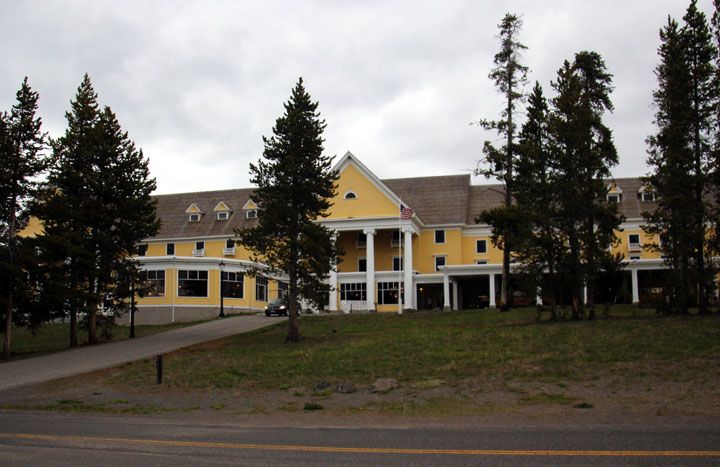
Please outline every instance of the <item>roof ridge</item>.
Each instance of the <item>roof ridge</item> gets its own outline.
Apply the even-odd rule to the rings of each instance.
[[[192,195],[206,194],[213,193],[229,192],[252,191],[256,188],[230,188],[232,189],[212,190],[207,190],[191,192],[168,193],[164,194],[157,194],[151,195],[154,197],[169,196]]]

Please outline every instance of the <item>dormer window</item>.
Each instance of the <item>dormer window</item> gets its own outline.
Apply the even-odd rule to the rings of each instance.
[[[638,196],[642,202],[652,202],[656,200],[655,192],[651,185],[643,185],[638,191]]]
[[[190,214],[189,215],[189,222],[199,222],[201,217],[201,214],[199,213],[192,213]]]
[[[349,190],[345,193],[344,198],[344,199],[349,200],[354,200],[358,198],[357,194],[351,190]]]
[[[219,211],[221,212],[217,212],[216,218],[220,221],[225,221],[229,219],[229,212],[225,211]]]
[[[248,219],[252,219],[257,218],[257,210],[253,209],[251,210],[247,210],[245,213],[245,218]]]
[[[229,219],[231,214],[233,210],[228,204],[223,201],[220,201],[213,210],[216,214],[216,219],[219,221],[225,221]]]
[[[621,202],[622,198],[623,190],[614,182],[613,182],[607,186],[607,194],[606,198],[609,203],[613,203],[617,204]]]
[[[189,216],[188,218],[189,222],[199,222],[202,216],[205,212],[198,204],[193,203],[184,211]]]

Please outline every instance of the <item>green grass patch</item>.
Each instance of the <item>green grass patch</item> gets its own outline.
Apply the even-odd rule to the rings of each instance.
[[[40,408],[47,410],[69,412],[92,413],[121,414],[150,414],[167,412],[171,409],[162,408],[152,405],[142,405],[138,404],[130,406],[117,407],[112,405],[93,403],[88,403],[83,401],[72,399],[61,399],[53,403]]]
[[[303,339],[298,344],[284,344],[286,323],[178,351],[166,356],[164,384],[170,387],[211,389],[238,388],[261,390],[300,387],[313,388],[321,379],[332,383],[352,382],[360,387],[368,387],[379,377],[395,378],[405,387],[442,382],[452,386],[465,379],[486,376],[520,382],[545,382],[560,385],[568,381],[593,380],[609,374],[621,381],[637,378],[635,364],[642,364],[668,378],[680,367],[701,375],[704,367],[720,353],[720,320],[718,316],[657,317],[653,311],[626,307],[613,307],[609,318],[588,322],[537,322],[535,308],[516,309],[506,313],[490,310],[434,313],[304,316],[299,324]],[[154,388],[155,371],[151,359],[123,366],[111,379],[111,383]]]

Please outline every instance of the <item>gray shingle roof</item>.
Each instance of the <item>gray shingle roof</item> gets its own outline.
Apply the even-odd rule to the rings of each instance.
[[[475,219],[481,211],[501,205],[503,201],[503,190],[501,185],[470,185],[470,175],[443,176],[394,179],[383,180],[384,184],[401,198],[406,205],[412,208],[427,225],[448,224],[475,224]],[[161,222],[161,228],[156,238],[170,238],[197,237],[233,235],[233,229],[256,225],[257,219],[246,219],[241,208],[250,198],[253,188],[161,195],[153,197],[157,200],[157,212]],[[647,210],[652,211],[655,207],[655,202],[641,202],[637,192],[643,184],[639,178],[619,178],[614,180],[623,193],[620,211],[629,219],[636,219],[642,217],[642,212]],[[228,221],[217,221],[213,208],[221,201],[236,209]],[[188,222],[188,215],[184,212],[193,202],[206,212],[199,221],[194,223]]]
[[[383,180],[384,184],[400,197],[406,205],[413,209],[426,224],[465,224],[470,186],[470,174],[464,175],[439,176]]]
[[[232,189],[228,190],[158,195],[154,197],[157,201],[157,215],[161,222],[161,228],[156,238],[204,237],[226,235],[230,236],[234,234],[233,229],[256,225],[257,219],[245,219],[244,211],[240,209],[233,212],[228,220],[224,221],[217,220],[213,209],[220,201],[224,201],[228,206],[241,207],[249,200],[253,189]],[[193,202],[205,212],[199,222],[189,222],[185,211]]]

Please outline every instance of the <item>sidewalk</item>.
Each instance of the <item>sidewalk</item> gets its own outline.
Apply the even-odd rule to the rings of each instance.
[[[12,388],[38,383],[112,367],[125,363],[151,357],[192,345],[254,330],[274,324],[283,318],[270,318],[263,316],[238,316],[203,323],[149,336],[104,344],[89,346],[31,358],[0,364],[0,391]]]

